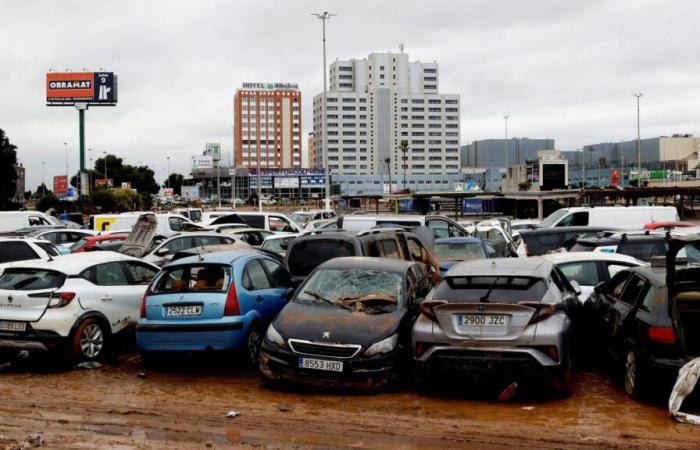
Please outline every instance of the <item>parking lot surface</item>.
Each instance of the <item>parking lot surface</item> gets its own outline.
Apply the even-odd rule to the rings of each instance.
[[[404,447],[439,448],[469,447],[488,448],[698,448],[700,444],[700,428],[673,422],[662,405],[634,401],[626,397],[619,386],[590,371],[576,374],[574,394],[566,399],[553,399],[526,392],[509,402],[499,402],[493,392],[484,393],[478,386],[427,394],[407,389],[373,395],[361,395],[301,390],[283,391],[264,386],[255,371],[236,369],[219,369],[220,364],[180,363],[177,370],[170,367],[144,370],[137,355],[126,355],[115,364],[106,364],[96,369],[57,370],[51,366],[37,368],[30,362],[0,370],[0,448],[14,448],[27,443],[28,436],[39,433],[43,439],[45,448],[227,448],[236,447],[309,448],[387,448]],[[225,417],[232,410],[241,412],[236,418]]]

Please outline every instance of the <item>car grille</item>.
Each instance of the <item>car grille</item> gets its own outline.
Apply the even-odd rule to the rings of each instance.
[[[312,356],[342,358],[350,358],[354,356],[360,351],[361,347],[360,345],[352,344],[334,344],[320,343],[303,340],[293,339],[289,339],[289,346],[295,353]]]

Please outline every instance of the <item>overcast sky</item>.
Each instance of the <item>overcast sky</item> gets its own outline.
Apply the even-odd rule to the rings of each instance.
[[[558,149],[571,150],[591,143],[632,139],[636,134],[636,108],[633,93],[642,91],[642,137],[700,132],[700,34],[697,30],[700,1],[595,0],[577,1],[544,0],[396,1],[363,0],[343,1],[177,1],[120,0],[111,2],[3,0],[0,34],[0,125],[18,148],[18,156],[27,168],[27,188],[34,190],[41,181],[41,162],[46,161],[46,180],[65,171],[64,141],[68,143],[71,174],[78,166],[78,113],[72,108],[46,107],[44,83],[46,70],[109,70],[119,75],[119,106],[90,109],[87,113],[86,138],[95,160],[104,150],[122,156],[131,164],[147,163],[161,180],[166,176],[166,156],[171,156],[171,170],[187,173],[190,155],[201,152],[205,142],[221,142],[224,152],[232,148],[233,92],[243,81],[298,82],[302,91],[304,137],[311,129],[311,99],[322,90],[321,22],[308,14],[326,9],[339,15],[328,22],[328,60],[362,58],[371,52],[396,51],[402,42],[411,60],[436,61],[440,64],[440,91],[461,94],[461,142],[504,136],[503,115],[509,113],[509,136],[554,138]]]

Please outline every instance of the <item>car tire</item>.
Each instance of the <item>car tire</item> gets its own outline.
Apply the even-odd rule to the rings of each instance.
[[[107,352],[108,346],[108,335],[105,325],[100,321],[93,318],[88,318],[80,323],[73,333],[71,343],[71,355],[74,359],[84,361],[95,361],[103,358]]]
[[[246,356],[249,363],[254,367],[258,367],[259,363],[261,346],[264,337],[262,327],[256,323],[252,323],[246,339]]]
[[[633,350],[629,350],[624,360],[623,385],[625,391],[627,395],[634,399],[638,399],[644,396],[644,379],[641,371],[639,354]]]
[[[554,381],[554,390],[555,394],[561,397],[569,397],[572,393],[573,363],[572,359],[569,354],[566,358],[562,367],[556,377]]]

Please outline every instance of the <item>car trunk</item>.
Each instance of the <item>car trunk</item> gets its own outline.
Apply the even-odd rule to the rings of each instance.
[[[65,274],[56,271],[28,268],[7,268],[0,277],[0,321],[38,321],[44,313],[50,301],[52,293],[62,286],[66,278]]]
[[[685,236],[672,239],[669,243],[666,264],[670,312],[677,337],[685,355],[689,358],[694,358],[700,356],[700,236]],[[683,260],[678,259],[680,254]]]
[[[150,295],[147,300],[147,320],[169,320],[173,321],[219,319],[224,316],[224,309],[226,301],[226,293],[217,292],[215,293],[194,292],[190,293],[166,293],[154,295]]]
[[[158,220],[155,214],[151,213],[147,213],[141,215],[136,222],[128,236],[121,247],[120,252],[133,257],[143,257],[147,249],[157,230]]]
[[[433,311],[443,331],[452,339],[475,341],[499,341],[506,342],[519,340],[525,336],[527,327],[537,310],[533,307],[520,304],[496,303],[495,299],[487,303],[451,303],[435,307]],[[534,338],[534,333],[525,339]]]

